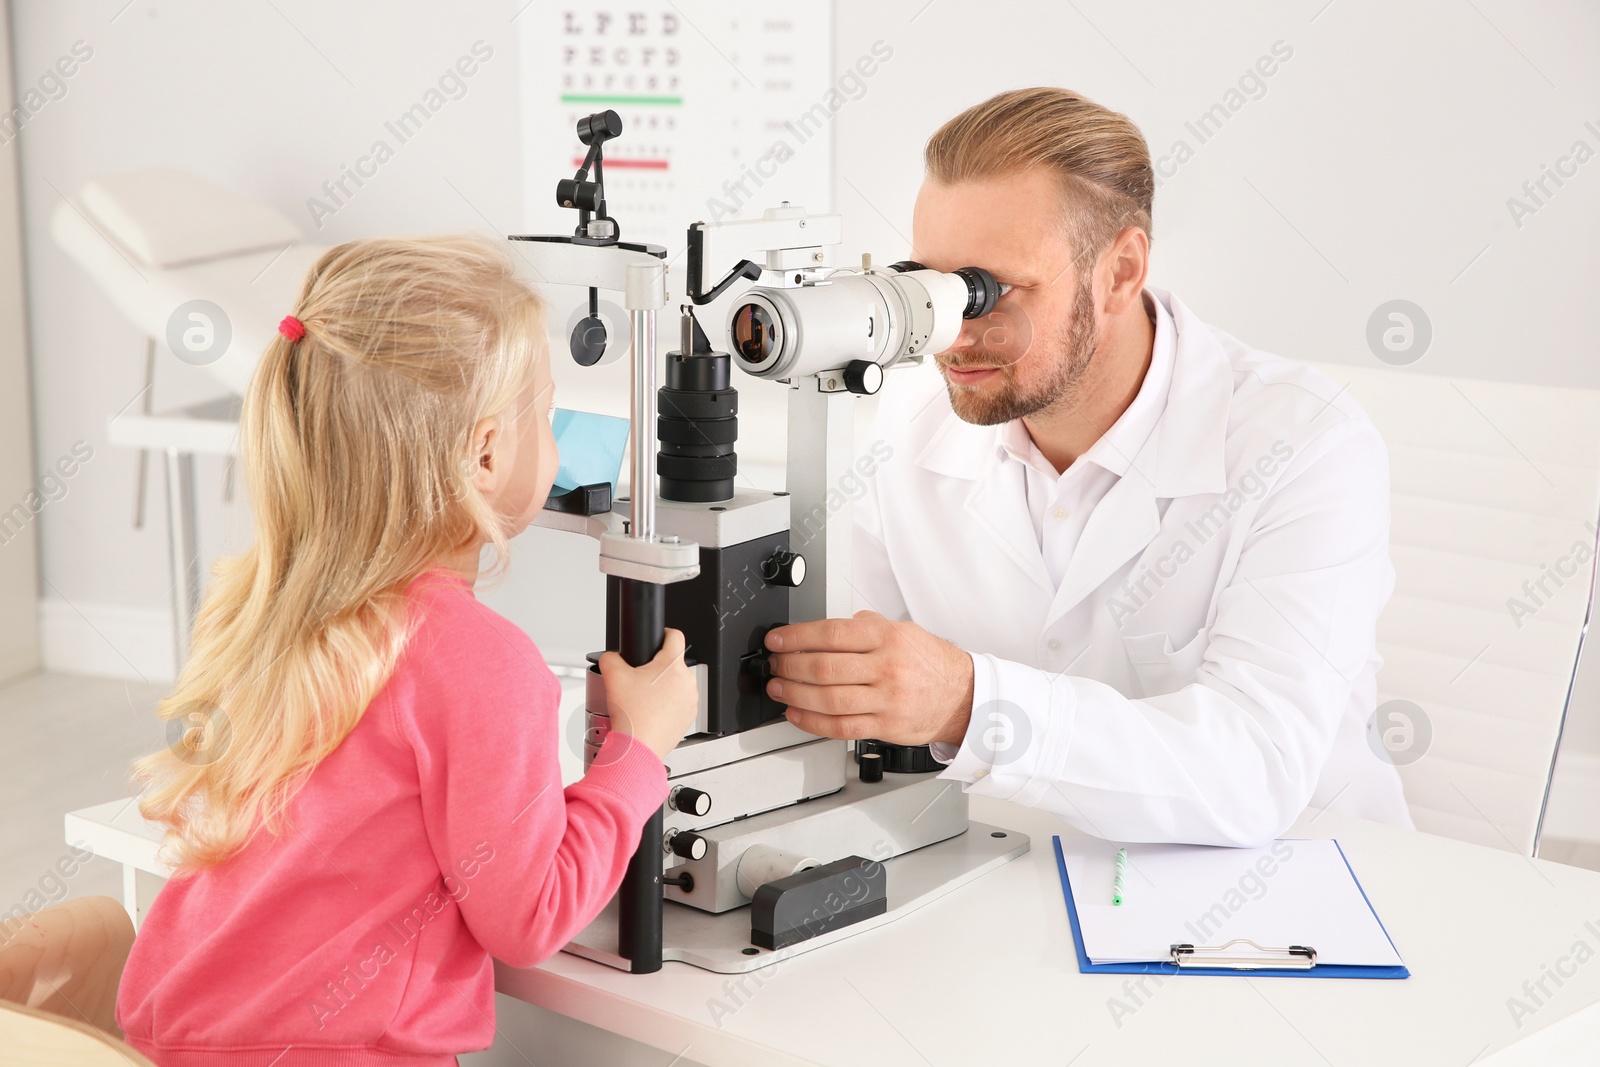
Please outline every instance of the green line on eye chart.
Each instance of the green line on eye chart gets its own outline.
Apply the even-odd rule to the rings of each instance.
[[[682,96],[649,96],[593,94],[562,94],[560,98],[562,103],[580,103],[589,104],[602,103],[632,105],[653,105],[682,106]]]

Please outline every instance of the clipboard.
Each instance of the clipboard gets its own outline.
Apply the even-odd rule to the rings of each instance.
[[[1402,979],[1411,976],[1408,967],[1318,963],[1314,945],[1261,946],[1239,937],[1218,945],[1199,945],[1183,942],[1172,943],[1170,961],[1093,963],[1088,956],[1060,839],[1053,836],[1053,847],[1077,956],[1080,973],[1185,974],[1247,976]],[[1333,842],[1367,908],[1373,908],[1337,841]],[[1371,914],[1387,939],[1388,934],[1374,908]],[[1240,950],[1241,943],[1255,951]]]

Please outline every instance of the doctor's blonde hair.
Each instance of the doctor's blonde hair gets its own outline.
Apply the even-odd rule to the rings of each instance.
[[[275,336],[252,376],[240,421],[240,451],[255,528],[254,542],[243,554],[218,561],[194,629],[190,657],[157,712],[168,724],[169,746],[134,763],[144,817],[165,824],[168,861],[181,873],[214,866],[242,848],[261,825],[277,835],[287,803],[315,766],[340,744],[389,677],[412,629],[403,593],[410,580],[469,544],[487,539],[503,567],[508,545],[500,518],[471,482],[477,456],[470,455],[473,427],[485,417],[511,412],[546,355],[544,301],[516,277],[508,250],[483,238],[447,237],[358,240],[331,248],[312,267],[291,310],[305,327],[301,341]]]
[[[1093,261],[1125,227],[1134,226],[1151,235],[1155,182],[1148,147],[1139,129],[1130,119],[1070,90],[1057,87],[1034,87],[1003,92],[956,115],[935,132],[924,149],[926,175],[942,184],[1009,176],[1040,166],[1056,174],[1064,194],[1062,226],[1078,257]]]

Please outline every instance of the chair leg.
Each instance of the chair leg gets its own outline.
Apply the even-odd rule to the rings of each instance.
[[[180,671],[187,658],[190,637],[200,601],[200,580],[197,541],[193,455],[170,447],[166,452],[169,546],[172,586],[175,668]]]
[[[133,525],[135,529],[143,529],[148,482],[149,448],[141,448],[138,453],[136,472],[135,507]],[[141,406],[142,414],[149,416],[152,411],[153,379],[155,359],[155,338],[148,338],[147,342]]]

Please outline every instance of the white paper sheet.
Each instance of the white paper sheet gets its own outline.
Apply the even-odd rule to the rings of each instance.
[[[1281,840],[1265,848],[1240,849],[1187,845],[1125,844],[1075,836],[1060,841],[1087,956],[1093,964],[1170,960],[1170,945],[1185,942],[1200,946],[1219,946],[1235,938],[1247,938],[1264,947],[1309,946],[1317,951],[1317,963],[1396,967],[1402,963],[1333,840]],[[1123,905],[1110,903],[1117,848],[1128,848],[1128,871]]]

